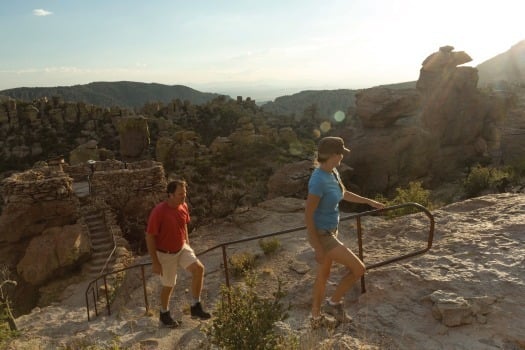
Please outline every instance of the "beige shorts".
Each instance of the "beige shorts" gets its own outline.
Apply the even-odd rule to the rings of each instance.
[[[171,287],[175,286],[177,278],[177,273],[178,265],[185,269],[195,262],[199,261],[194,252],[192,248],[189,245],[185,244],[178,253],[174,254],[170,254],[164,253],[157,251],[157,256],[162,267],[162,274],[160,277],[162,286]]]
[[[332,230],[318,229],[319,239],[322,248],[325,254],[326,253],[327,253],[334,248],[338,246],[343,246],[343,243],[337,238],[338,234],[338,230],[336,229]]]

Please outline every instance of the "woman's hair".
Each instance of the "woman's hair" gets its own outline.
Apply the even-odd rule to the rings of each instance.
[[[316,154],[316,158],[314,161],[314,166],[318,168],[320,164],[328,160],[328,158],[332,155],[322,154],[321,154],[317,152]],[[333,172],[343,193],[343,195],[346,190],[346,188],[343,183],[337,170],[335,168]]]
[[[330,158],[331,154],[326,154],[317,152],[316,155],[316,163],[322,163],[326,161]]]
[[[333,169],[335,170],[333,172],[340,187],[343,194],[344,195],[346,188],[341,179],[340,176],[339,171],[338,173],[337,169]]]

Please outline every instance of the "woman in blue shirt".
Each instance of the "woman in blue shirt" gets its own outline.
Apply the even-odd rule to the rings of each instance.
[[[349,270],[337,286],[332,296],[325,301],[323,310],[332,315],[340,322],[350,322],[351,318],[346,313],[343,306],[343,296],[351,287],[365,273],[365,267],[363,262],[337,238],[339,219],[339,201],[344,200],[350,202],[367,204],[378,209],[384,208],[383,204],[368,198],[360,196],[347,190],[342,183],[336,168],[341,162],[344,156],[351,151],[344,146],[344,139],[337,137],[325,137],[319,141],[317,156],[318,167],[313,171],[308,184],[308,194],[306,202],[305,218],[309,241],[315,252],[315,258],[319,265],[313,288],[312,317],[312,326],[317,327],[321,325],[323,318],[321,312],[321,305],[325,292],[327,282],[333,261],[342,264]]]

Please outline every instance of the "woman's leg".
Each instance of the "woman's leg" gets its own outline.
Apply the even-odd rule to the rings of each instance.
[[[361,278],[365,272],[365,265],[351,250],[342,245],[341,244],[327,253],[327,257],[338,263],[342,264],[348,268],[348,273],[342,278],[332,296],[331,301],[335,303],[340,302],[342,298],[355,282]]]
[[[330,274],[330,270],[332,265],[332,260],[326,255],[323,263],[318,266],[316,278],[313,288],[312,314],[313,318],[320,316],[321,303],[323,299],[325,294],[326,284]]]

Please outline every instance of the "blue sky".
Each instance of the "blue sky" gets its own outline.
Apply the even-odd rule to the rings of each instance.
[[[118,81],[122,80],[186,85],[201,91],[226,93],[232,96],[241,95],[263,100],[308,89],[364,88],[382,84],[417,80],[423,59],[445,45],[453,45],[457,51],[466,51],[474,60],[468,64],[474,66],[508,49],[525,38],[525,27],[522,16],[525,11],[525,1],[417,0],[287,0],[244,1],[166,0],[137,1],[133,0],[0,0],[0,31],[2,38],[0,48],[0,90],[25,86],[50,86],[84,84],[95,81]]]

